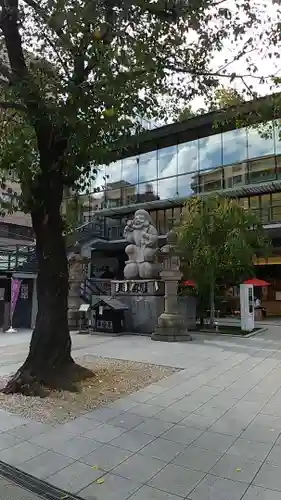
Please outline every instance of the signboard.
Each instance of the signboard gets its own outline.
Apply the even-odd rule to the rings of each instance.
[[[254,294],[253,285],[241,284],[240,287],[240,302],[241,324],[241,330],[246,332],[250,332],[254,330],[254,315],[255,311],[254,306]]]

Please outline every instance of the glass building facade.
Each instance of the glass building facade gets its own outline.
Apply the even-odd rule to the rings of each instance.
[[[273,133],[264,138],[261,131],[255,128],[243,128],[217,134],[193,141],[187,142],[122,159],[105,167],[100,167],[95,184],[95,194],[92,194],[91,210],[96,210],[100,208],[111,208],[149,201],[164,200],[170,200],[188,197],[189,195],[227,189],[242,187],[249,184],[261,183],[278,179],[281,175],[281,144],[279,137],[280,127],[271,122],[266,127],[273,127]]]

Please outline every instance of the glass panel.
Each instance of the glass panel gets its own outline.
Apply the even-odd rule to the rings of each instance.
[[[265,194],[260,197],[261,211],[261,221],[264,223],[269,223],[271,220],[271,198],[270,194]]]
[[[222,134],[217,134],[212,136],[200,139],[199,142],[199,167],[200,171],[205,170],[210,170],[222,165]]]
[[[97,172],[96,177],[93,183],[93,187],[92,191],[95,192],[100,192],[104,190],[105,189],[106,179],[106,166],[104,165],[102,165],[97,168]]]
[[[223,133],[222,136],[223,163],[223,165],[228,165],[228,164],[240,162],[247,159],[247,139],[246,128],[241,128],[243,129],[238,129]]]
[[[152,179],[156,179],[157,177],[157,151],[152,151],[152,152],[141,154],[139,158],[139,182],[141,183]]]
[[[276,162],[277,178],[280,179],[281,177],[281,156],[277,156],[276,158]]]
[[[122,204],[124,205],[128,205],[137,203],[137,186],[129,185],[125,185],[127,186],[123,186],[121,190]]]
[[[138,165],[139,159],[136,157],[130,157],[128,158],[124,158],[122,161],[122,180],[127,182],[127,183],[132,185],[138,183]]]
[[[239,205],[245,209],[246,211],[249,207],[249,201],[248,197],[244,198],[239,198],[238,201]]]
[[[274,180],[276,179],[275,162],[275,157],[265,158],[257,161],[249,162],[249,183],[260,183]]]
[[[158,177],[160,178],[164,177],[173,176],[177,174],[177,146],[171,146],[171,147],[160,149],[158,151]]]
[[[251,196],[249,200],[250,204],[250,208],[252,212],[256,214],[256,215],[260,217],[260,201],[259,196],[253,196],[252,198]]]
[[[263,125],[261,125],[257,128],[248,128],[248,159],[274,154],[274,142],[273,135],[272,122],[269,122],[263,129]],[[269,137],[263,137],[263,132],[269,133]]]
[[[166,224],[166,232],[167,232],[172,228],[174,221],[174,209],[172,208],[165,210]]]
[[[236,165],[224,167],[224,184],[226,189],[229,188],[233,188],[242,186],[246,184],[247,184],[247,165],[246,163],[242,163]]]
[[[277,221],[280,222],[281,220],[281,194],[280,192],[278,193],[272,193],[272,221],[277,222]]]
[[[209,192],[216,191],[222,189],[223,185],[222,180],[222,170],[220,167],[219,169],[211,170],[200,174],[200,192],[204,193],[205,192]]]
[[[120,182],[121,180],[121,161],[116,161],[114,162],[109,164],[106,168],[107,183],[108,185],[113,183],[114,182]]]
[[[157,213],[157,229],[160,235],[161,234],[166,234],[168,231],[166,223],[166,211],[164,210],[158,210]]]
[[[110,184],[107,186],[106,197],[106,204],[107,208],[112,208],[121,206],[123,204],[122,199],[122,185],[119,181],[119,183],[115,183]],[[117,189],[113,189],[113,187],[117,185],[118,184],[120,185]]]
[[[176,223],[180,221],[181,214],[182,210],[182,207],[175,207],[173,210],[173,215],[174,223]]]
[[[187,174],[178,177],[178,195],[181,197],[187,197],[194,194],[198,192],[197,190],[198,178],[198,174]]]
[[[275,154],[281,154],[281,120],[275,120],[274,125],[274,130],[275,148]]]
[[[157,194],[157,181],[146,183],[138,185],[138,202],[141,203],[159,200],[159,198]]]
[[[153,222],[156,228],[157,226],[157,212],[158,211],[154,210],[149,212]]]
[[[180,174],[185,173],[194,172],[198,170],[198,140],[194,141],[188,142],[178,145],[178,173]]]
[[[158,181],[158,195],[159,199],[172,199],[177,196],[177,177],[173,177],[166,179],[162,179]]]

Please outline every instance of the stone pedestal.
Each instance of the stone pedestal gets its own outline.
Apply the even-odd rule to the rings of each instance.
[[[186,323],[184,316],[180,313],[178,303],[178,284],[182,276],[180,269],[180,260],[176,253],[176,242],[175,233],[171,232],[167,235],[168,244],[163,247],[161,251],[163,264],[163,268],[160,274],[161,279],[164,283],[165,287],[164,306],[164,312],[159,316],[155,330],[151,336],[152,340],[164,341],[168,341],[172,342],[177,341],[188,341],[192,340],[191,336],[188,333]]]

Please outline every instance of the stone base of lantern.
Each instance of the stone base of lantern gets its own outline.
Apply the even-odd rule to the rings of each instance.
[[[158,319],[158,322],[155,330],[152,334],[151,339],[155,341],[174,342],[184,342],[191,341],[192,339],[187,330],[185,321],[184,317],[180,314],[174,314],[162,313]]]

